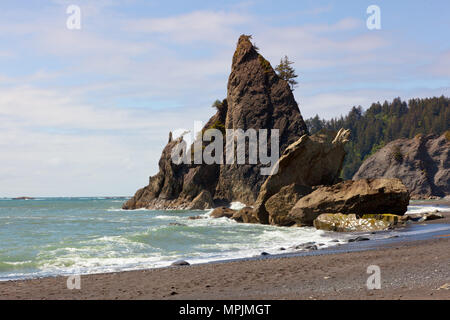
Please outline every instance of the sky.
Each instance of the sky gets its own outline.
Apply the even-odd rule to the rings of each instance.
[[[0,6],[0,197],[31,196],[97,196],[130,195],[148,183],[148,177],[158,171],[157,163],[170,131],[182,128],[192,129],[195,121],[206,122],[213,113],[212,102],[226,97],[226,88],[232,57],[239,34],[251,34],[262,55],[274,66],[287,54],[299,75],[299,84],[294,93],[304,119],[317,115],[327,119],[345,114],[354,106],[369,107],[372,102],[390,100],[396,97],[408,98],[450,95],[450,1],[367,1],[361,0],[293,1],[242,1],[54,0],[0,1]],[[370,4],[380,7],[381,29],[369,30],[366,24]],[[77,5],[81,11],[81,29],[67,29],[67,21],[71,15],[66,9],[71,5]]]

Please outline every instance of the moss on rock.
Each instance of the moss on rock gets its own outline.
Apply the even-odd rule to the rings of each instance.
[[[259,55],[258,58],[259,61],[265,72],[268,73],[272,71],[273,70],[271,65],[269,61],[266,60],[263,56]]]

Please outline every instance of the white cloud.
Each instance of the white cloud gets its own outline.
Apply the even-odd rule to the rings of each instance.
[[[127,195],[132,194],[137,188],[146,184],[148,175],[156,172],[158,159],[170,131],[179,128],[190,128],[196,119],[205,121],[208,109],[194,109],[185,114],[186,110],[162,110],[156,111],[135,109],[97,108],[79,103],[76,97],[67,96],[59,92],[24,86],[0,90],[0,147],[2,151],[0,162],[0,193],[3,197],[24,194],[35,196],[58,196],[99,194],[114,195],[120,194]]]
[[[163,18],[157,18],[135,19],[126,21],[122,24],[125,31],[132,32],[158,34],[162,34],[168,40],[175,41],[179,43],[191,43],[197,41],[219,44],[230,44],[235,42],[237,32],[235,27],[244,25],[250,23],[252,19],[248,16],[232,12],[199,11]]]

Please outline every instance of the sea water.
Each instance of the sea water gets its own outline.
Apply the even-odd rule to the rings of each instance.
[[[125,200],[121,198],[39,198],[31,200],[16,200],[0,198],[0,280],[8,280],[60,275],[97,273],[152,268],[168,266],[173,262],[180,259],[187,260],[192,264],[231,259],[258,256],[264,251],[272,254],[281,252],[280,248],[294,251],[293,246],[308,242],[322,243],[321,248],[337,245],[335,238],[343,242],[349,235],[320,231],[311,227],[299,228],[280,227],[252,224],[242,224],[226,218],[215,219],[209,218],[209,211],[181,211],[135,210],[127,211],[120,209]],[[412,211],[431,211],[432,205],[418,205],[410,207]],[[201,216],[202,219],[190,220],[190,216]],[[234,208],[239,208],[240,204],[233,204]]]

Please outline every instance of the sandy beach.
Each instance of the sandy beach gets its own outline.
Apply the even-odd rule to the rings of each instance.
[[[371,250],[348,252],[343,245],[341,252],[336,253],[305,256],[270,258],[155,269],[114,273],[86,275],[81,277],[81,290],[68,290],[66,277],[57,277],[15,281],[0,282],[0,299],[450,299],[450,234],[447,232],[435,235],[424,241],[402,241],[384,245]],[[381,271],[381,290],[367,290],[366,283],[368,277],[367,270],[368,265],[378,265]],[[450,213],[445,213],[444,219],[427,222],[428,224],[441,223],[448,224],[450,220]]]

